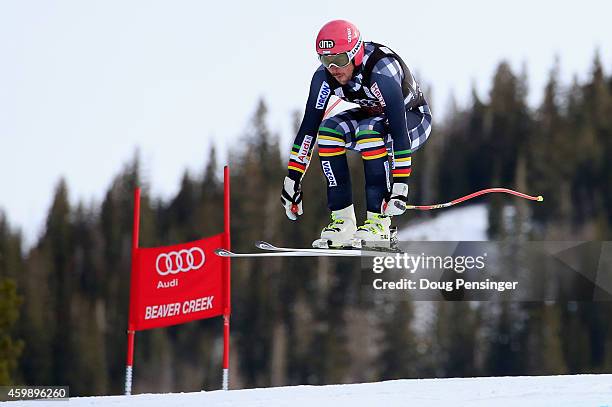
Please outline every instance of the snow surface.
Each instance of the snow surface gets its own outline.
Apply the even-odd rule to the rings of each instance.
[[[242,390],[168,394],[71,398],[68,404],[77,407],[101,406],[106,407],[161,407],[174,406],[197,407],[220,407],[233,406],[237,407],[278,406],[307,407],[342,406],[361,407],[384,406],[447,407],[463,406],[478,407],[554,407],[612,407],[612,375],[576,375],[563,376],[439,379],[399,380],[376,383],[318,386],[300,386]],[[9,402],[8,406],[55,407],[63,404],[56,401],[30,401],[26,402]]]
[[[399,241],[487,241],[488,217],[488,212],[486,204],[476,204],[441,210],[435,218],[408,224],[400,228],[398,235]]]

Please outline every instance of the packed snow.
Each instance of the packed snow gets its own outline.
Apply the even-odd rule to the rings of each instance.
[[[482,407],[545,407],[605,407],[612,406],[612,375],[576,375],[565,376],[433,379],[387,381],[376,383],[318,386],[298,386],[258,389],[168,394],[71,398],[69,404],[75,407],[164,407],[173,406],[196,407],[256,407],[285,406],[300,407],[349,406],[353,407],[392,406],[439,407],[459,406]],[[57,401],[30,401],[26,402],[9,402],[9,406],[53,407],[58,406]]]

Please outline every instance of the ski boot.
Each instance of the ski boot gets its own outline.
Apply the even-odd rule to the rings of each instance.
[[[351,241],[357,229],[356,226],[356,220],[354,210],[354,206],[352,204],[346,208],[336,211],[332,211],[331,216],[331,222],[322,230],[320,239],[315,240],[311,245],[315,248],[340,248],[351,247]]]
[[[397,227],[390,227],[391,221],[391,217],[368,211],[367,214],[367,219],[364,224],[358,228],[351,242],[351,247],[362,249],[377,249],[394,251],[397,250]]]

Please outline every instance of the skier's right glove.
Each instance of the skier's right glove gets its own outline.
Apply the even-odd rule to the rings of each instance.
[[[291,220],[295,221],[299,215],[303,215],[302,200],[302,192],[300,188],[300,185],[296,183],[296,181],[288,177],[285,177],[283,185],[283,189],[281,195],[281,203],[285,210],[287,217]]]
[[[381,209],[381,213],[386,216],[393,216],[402,215],[406,211],[407,203],[407,197],[409,188],[407,184],[397,182],[393,184],[391,193],[383,201]]]

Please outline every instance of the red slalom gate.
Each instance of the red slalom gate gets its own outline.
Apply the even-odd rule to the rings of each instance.
[[[135,189],[134,218],[132,248],[132,261],[127,353],[125,385],[125,395],[131,395],[132,385],[134,344],[136,331],[165,327],[211,317],[223,316],[224,338],[223,371],[223,389],[228,391],[231,299],[230,292],[230,259],[216,256],[214,250],[221,247],[230,250],[230,192],[229,169],[226,165],[224,169],[224,232],[213,236],[190,242],[170,246],[150,248],[139,248],[140,188]]]

